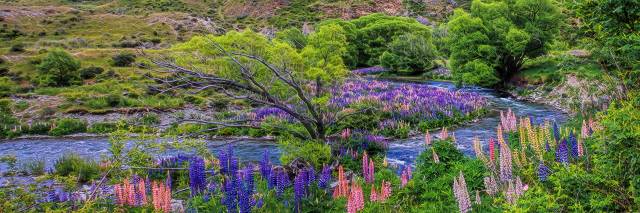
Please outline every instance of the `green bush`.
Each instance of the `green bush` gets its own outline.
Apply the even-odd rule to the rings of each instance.
[[[30,175],[39,176],[44,174],[45,172],[45,163],[44,159],[31,159],[21,165],[23,171],[28,174]]]
[[[12,126],[16,125],[18,124],[18,120],[14,117],[12,113],[11,108],[13,104],[13,101],[9,99],[0,99],[0,138],[5,138],[13,136],[13,134],[11,131]]]
[[[36,66],[38,73],[37,79],[40,86],[67,86],[76,84],[80,83],[80,72],[77,71],[80,69],[80,62],[74,58],[68,53],[61,49],[54,49],[48,53],[46,57]]]
[[[76,154],[68,153],[64,155],[54,163],[55,174],[62,176],[73,176],[77,177],[79,182],[84,183],[97,178],[99,174],[99,166],[97,162],[93,160],[83,158]]]
[[[395,37],[389,45],[387,50],[380,57],[380,63],[383,67],[388,68],[393,72],[404,74],[421,74],[432,69],[434,65],[433,60],[436,56],[435,47],[432,43],[431,34],[408,33]]]
[[[101,123],[96,123],[92,124],[90,128],[88,130],[89,133],[100,134],[105,134],[114,132],[118,129],[117,124],[118,123],[107,122],[103,122]]]
[[[0,77],[0,97],[5,97],[15,93],[17,90],[18,85],[11,80],[10,78],[6,77]]]
[[[301,159],[308,162],[312,165],[317,169],[322,168],[322,164],[329,164],[331,159],[331,147],[325,143],[312,141],[302,141],[295,139],[284,139],[279,142],[282,152],[280,159],[283,165],[286,165],[292,161],[296,159]]]
[[[448,45],[450,49],[450,62],[454,79],[463,84],[479,84],[483,86],[503,86],[507,82],[511,80],[513,76],[521,71],[525,60],[543,55],[547,52],[547,46],[558,34],[563,18],[560,8],[552,0],[534,1],[530,0],[510,1],[490,1],[474,0],[468,13],[461,9],[457,9],[448,23]]]
[[[70,134],[86,132],[87,128],[87,125],[86,121],[78,120],[80,119],[67,118],[63,118],[58,120],[55,122],[55,127],[49,131],[49,135],[56,136],[68,135]]]
[[[462,172],[464,176],[470,193],[484,190],[483,179],[487,172],[483,163],[479,160],[465,157],[456,147],[452,141],[448,140],[444,141],[436,141],[418,156],[415,171],[413,177],[407,186],[400,190],[397,196],[392,196],[397,205],[410,207],[412,211],[423,212],[454,212],[458,211],[457,203],[453,195],[452,183],[454,178]],[[483,205],[474,205],[474,211],[483,212],[500,212],[492,204],[490,197],[482,193]],[[432,148],[439,157],[440,162],[436,163],[433,159]]]
[[[25,50],[24,44],[20,43],[19,43],[12,45],[10,49],[11,52],[24,52]]]
[[[135,55],[131,53],[121,53],[112,57],[112,65],[118,67],[127,67],[132,65],[136,60],[136,55]]]
[[[104,69],[100,67],[92,66],[91,67],[87,67],[80,70],[80,77],[83,79],[91,79],[104,72]]]

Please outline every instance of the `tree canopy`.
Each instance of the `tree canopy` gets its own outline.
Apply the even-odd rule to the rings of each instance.
[[[316,139],[324,139],[326,132],[326,126],[330,125],[333,111],[327,108],[330,95],[330,89],[341,83],[349,73],[341,57],[346,51],[346,37],[342,28],[337,25],[324,25],[306,38],[308,44],[300,50],[293,48],[289,42],[278,39],[270,40],[264,36],[249,30],[241,32],[233,31],[221,36],[196,36],[187,42],[176,46],[175,63],[157,62],[160,66],[168,69],[173,75],[171,80],[165,81],[169,90],[179,87],[196,90],[214,89],[232,98],[246,100],[256,105],[276,108],[290,115],[306,129],[306,137]]]
[[[506,82],[521,70],[525,59],[540,56],[546,52],[548,43],[553,40],[558,32],[562,18],[560,11],[556,5],[550,0],[516,0],[487,2],[479,0],[474,0],[468,13],[460,9],[456,10],[448,24],[449,42],[451,54],[450,59],[454,77],[459,82],[463,84],[478,84],[484,86],[493,86],[501,82]]]

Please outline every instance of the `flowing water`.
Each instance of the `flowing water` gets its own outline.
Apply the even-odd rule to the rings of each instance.
[[[98,159],[102,156],[108,155],[109,143],[107,138],[82,138],[68,139],[63,138],[59,139],[24,139],[0,141],[0,156],[7,155],[15,155],[19,163],[32,159],[44,159],[48,167],[51,167],[54,161],[64,154],[72,152],[87,157]],[[505,97],[490,89],[478,88],[464,88],[463,90],[477,93],[487,98],[491,105],[489,109],[502,110],[512,109],[517,116],[530,116],[536,124],[548,120],[563,123],[568,117],[559,110],[542,105],[519,101],[509,97]],[[495,131],[500,120],[498,111],[493,111],[488,115],[474,122],[450,129],[449,132],[455,134],[458,148],[468,155],[473,155],[472,139],[477,136],[484,142],[488,141],[489,137],[495,137]],[[257,141],[248,139],[236,141],[208,141],[209,148],[215,153],[224,148],[224,144],[230,143],[234,144],[236,154],[242,161],[259,161],[262,157],[263,150],[268,148],[272,162],[277,162],[280,151],[277,145],[271,142]],[[418,155],[424,148],[424,140],[422,135],[413,138],[394,141],[390,143],[387,157],[390,163],[402,165],[413,163]],[[452,84],[447,82],[434,82],[425,83],[434,86],[454,90],[458,89]],[[0,162],[0,173],[7,169],[7,165]],[[433,131],[432,135],[438,133]]]

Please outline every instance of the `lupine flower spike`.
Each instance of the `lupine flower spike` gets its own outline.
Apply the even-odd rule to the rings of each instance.
[[[471,204],[469,194],[467,188],[466,182],[462,173],[461,171],[458,177],[454,178],[453,187],[454,195],[457,201],[459,209],[461,213],[465,213],[471,211]]]
[[[430,133],[427,131],[426,130],[425,139],[425,145],[427,146],[431,145],[431,139],[432,141]]]
[[[435,151],[435,150],[434,148],[430,149],[432,150],[432,153],[433,161],[437,164],[440,162],[439,157]]]

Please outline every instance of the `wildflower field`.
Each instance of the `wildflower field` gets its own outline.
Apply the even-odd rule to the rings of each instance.
[[[82,1],[0,0],[0,213],[27,212],[147,212],[285,213],[318,212],[378,213],[405,212],[640,212],[640,8],[639,0],[449,0],[445,1],[407,0],[117,0]]]

